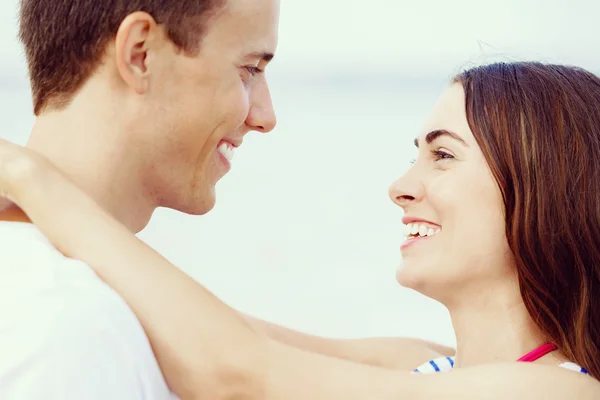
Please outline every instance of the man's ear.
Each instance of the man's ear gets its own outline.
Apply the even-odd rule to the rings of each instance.
[[[137,93],[142,94],[147,91],[149,84],[149,80],[151,73],[148,56],[149,51],[153,49],[153,46],[157,46],[160,39],[160,34],[158,26],[156,22],[152,16],[145,12],[136,12],[127,16],[122,22],[118,30],[115,40],[116,65],[120,75],[125,83]]]

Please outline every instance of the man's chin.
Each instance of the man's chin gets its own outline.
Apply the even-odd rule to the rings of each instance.
[[[178,189],[173,187],[168,191],[172,194],[177,194],[179,195],[164,196],[159,203],[159,207],[175,210],[188,215],[203,215],[208,213],[215,207],[216,201],[216,194],[215,185],[203,184],[194,188],[187,187],[185,190]]]
[[[190,215],[196,215],[194,216],[204,215],[212,211],[216,204],[216,194],[215,187],[211,185],[210,189],[206,190],[200,195],[194,197],[187,205],[178,211],[180,211]]]

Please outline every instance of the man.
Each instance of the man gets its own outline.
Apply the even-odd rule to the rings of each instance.
[[[28,60],[36,121],[27,146],[44,155],[133,232],[142,230],[157,207],[167,207],[198,216],[211,210],[215,202],[215,184],[229,169],[233,154],[248,131],[270,132],[276,122],[264,70],[276,51],[279,5],[275,0],[183,0],[168,2],[158,0],[114,1],[22,0],[20,16],[20,35]],[[82,264],[62,257],[32,225],[17,222],[27,219],[14,210],[3,214],[1,223],[0,262],[3,266],[1,280],[6,289],[1,291],[0,382],[0,398],[164,399],[170,395],[140,324],[122,299]],[[308,350],[377,365],[411,368],[419,361],[437,353],[433,350],[421,350],[421,341],[385,339],[386,346],[377,340],[337,341],[316,338],[251,319],[257,330]]]
[[[82,0],[22,0],[20,15],[20,36],[27,54],[36,120],[27,145],[45,155],[134,232],[143,229],[157,206],[171,207],[191,214],[205,214],[215,203],[214,185],[229,169],[232,155],[248,131],[270,132],[276,124],[267,84],[262,71],[273,55],[277,41],[278,7],[273,1],[172,0]],[[0,282],[0,399],[166,399],[171,396],[143,330],[127,304],[88,268],[62,256],[30,224],[0,222]],[[7,213],[3,219],[23,219]]]

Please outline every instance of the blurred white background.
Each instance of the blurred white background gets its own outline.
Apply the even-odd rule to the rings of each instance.
[[[316,334],[344,337],[391,335],[418,336],[454,346],[453,331],[446,311],[438,304],[397,285],[394,271],[400,264],[401,212],[387,197],[387,186],[407,168],[414,153],[412,141],[440,91],[462,66],[500,59],[529,59],[576,64],[600,73],[600,41],[596,26],[600,5],[596,0],[415,1],[395,0],[283,0],[279,51],[268,73],[280,125],[269,135],[250,134],[241,150],[237,151],[232,172],[218,185],[218,205],[208,216],[194,217],[160,209],[141,237],[231,305],[246,312]],[[25,62],[17,37],[17,0],[0,1],[0,136],[24,144],[33,122]]]

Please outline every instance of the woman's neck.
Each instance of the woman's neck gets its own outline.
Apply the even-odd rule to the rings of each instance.
[[[547,340],[537,327],[531,318],[518,292],[511,289],[505,290],[488,290],[476,298],[472,295],[465,301],[449,308],[457,340],[457,353],[455,363],[455,367],[468,367],[486,363],[501,362],[513,362],[538,347],[545,344]],[[556,354],[552,353],[542,358],[540,362],[556,363],[559,359]]]

